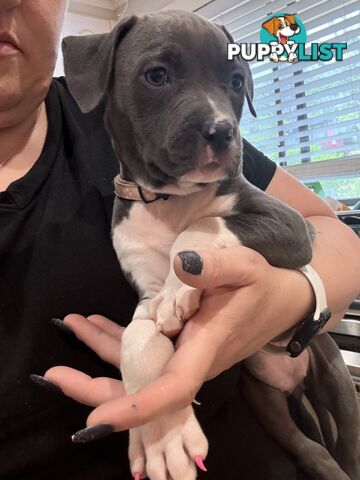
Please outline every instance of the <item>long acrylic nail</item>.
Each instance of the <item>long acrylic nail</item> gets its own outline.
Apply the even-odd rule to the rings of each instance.
[[[207,470],[204,464],[202,456],[199,455],[194,457],[194,460],[196,464],[202,471],[207,472]]]
[[[178,255],[181,258],[183,270],[194,275],[198,275],[202,273],[203,267],[203,261],[199,254],[194,251],[182,251],[184,252],[179,252]]]
[[[52,318],[51,321],[52,324],[56,326],[59,330],[67,334],[68,335],[75,337],[75,335],[73,331],[63,322],[63,320],[56,318]]]
[[[84,443],[97,440],[112,434],[115,430],[113,426],[109,424],[98,424],[81,430],[76,432],[72,437],[72,441],[75,443]]]
[[[42,376],[34,374],[31,374],[29,377],[31,381],[40,386],[44,388],[45,390],[57,393],[63,393],[59,386],[55,383]]]

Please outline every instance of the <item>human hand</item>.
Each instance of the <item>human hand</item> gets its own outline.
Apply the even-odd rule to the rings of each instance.
[[[113,379],[92,379],[80,372],[64,367],[53,367],[44,376],[57,384],[63,392],[78,401],[96,407],[87,419],[88,428],[77,436],[82,439],[93,439],[96,431],[107,432],[124,430],[147,422],[164,413],[182,408],[190,404],[205,380],[211,378],[257,351],[270,340],[299,321],[309,311],[312,301],[312,291],[306,279],[299,272],[271,267],[261,255],[245,247],[233,247],[213,252],[199,250],[204,268],[199,276],[183,271],[180,256],[175,259],[174,268],[180,279],[188,284],[205,290],[199,311],[187,323],[177,341],[175,353],[167,365],[162,376],[133,395],[125,395],[121,382]],[[83,317],[73,315],[65,318],[65,322],[79,337],[105,360],[118,366],[122,329],[103,317],[93,316],[87,320]],[[106,430],[99,428],[98,424],[112,425]]]
[[[72,368],[63,366],[57,366],[49,369],[45,375],[45,381],[42,377],[32,378],[37,383],[51,387],[51,385],[57,386],[64,394],[85,405],[95,407],[114,398],[125,395],[125,391],[122,383],[119,379],[115,379],[107,377],[92,378],[84,373]],[[125,328],[100,315],[92,315],[87,318],[81,315],[75,314],[69,314],[63,320],[53,319],[53,323],[65,332],[73,334],[95,352],[101,359],[117,368],[120,366],[120,360],[121,338]],[[48,385],[46,381],[52,382]]]

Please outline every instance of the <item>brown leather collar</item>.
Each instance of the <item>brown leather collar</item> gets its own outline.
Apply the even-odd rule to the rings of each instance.
[[[167,200],[170,195],[153,192],[140,186],[133,182],[121,179],[120,175],[117,175],[114,180],[115,193],[118,198],[123,199],[134,201],[142,201],[147,204],[155,201],[161,199]]]

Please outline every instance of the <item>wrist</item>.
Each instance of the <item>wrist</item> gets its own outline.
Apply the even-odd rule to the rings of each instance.
[[[273,340],[263,348],[263,352],[279,355],[287,354],[294,358],[302,354],[311,341],[313,337],[321,331],[331,317],[331,313],[328,307],[326,292],[321,278],[314,268],[308,264],[298,270],[303,274],[310,284],[314,294],[316,307],[311,313],[307,314],[291,332],[291,339],[286,338],[287,344],[282,346],[283,338]]]
[[[278,332],[271,342],[281,346],[286,346],[291,338],[295,327],[311,313],[315,311],[316,301],[314,291],[309,281],[304,274],[297,270],[283,269],[277,269],[278,289],[281,305],[281,311],[279,318]]]

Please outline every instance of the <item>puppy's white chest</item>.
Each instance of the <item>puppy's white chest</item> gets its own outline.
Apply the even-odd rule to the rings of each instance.
[[[179,234],[200,218],[219,216],[230,213],[233,207],[235,199],[232,195],[216,197],[216,186],[211,186],[202,191],[183,197],[172,197],[168,200],[161,200],[146,205],[141,202],[134,202],[129,211],[128,216],[124,217],[113,229],[113,243],[123,271],[129,275],[142,293],[146,291],[151,294],[160,289],[169,272],[169,258],[171,248]]]

